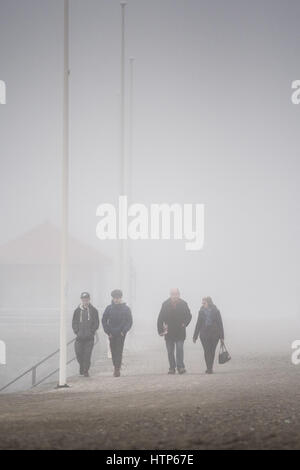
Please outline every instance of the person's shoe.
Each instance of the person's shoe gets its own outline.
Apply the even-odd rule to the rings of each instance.
[[[186,369],[184,368],[180,368],[179,370],[178,368],[178,373],[181,375],[186,373]]]
[[[213,374],[213,370],[212,369],[208,369],[208,371],[207,369],[205,373],[208,374]]]
[[[121,373],[120,374],[120,369],[115,369],[114,371],[114,375],[113,373],[114,377],[120,377]]]
[[[84,377],[89,377],[90,376],[88,372],[86,372],[82,375],[84,375]]]
[[[84,371],[81,369],[80,368],[79,375],[82,376],[84,375]]]
[[[176,373],[175,369],[169,369],[168,374],[170,375],[174,375]]]

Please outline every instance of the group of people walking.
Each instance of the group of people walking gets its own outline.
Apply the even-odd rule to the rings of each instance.
[[[170,297],[163,303],[159,314],[157,323],[158,333],[165,338],[169,362],[169,374],[176,374],[176,369],[180,375],[186,372],[184,361],[184,342],[186,338],[186,329],[192,318],[187,302],[180,298],[180,293],[178,288],[170,290]],[[202,305],[199,311],[193,338],[195,344],[199,336],[203,346],[206,365],[206,373],[209,374],[213,373],[213,366],[216,348],[219,341],[224,345],[224,330],[221,315],[217,308],[210,297],[204,297],[202,300]]]
[[[122,300],[122,290],[116,289],[111,292],[112,299],[111,304],[107,306],[103,314],[102,321],[104,332],[108,335],[114,369],[114,376],[119,378],[122,362],[122,358],[125,339],[127,332],[131,329],[133,321],[131,311],[129,307]],[[81,293],[81,302],[74,312],[72,324],[73,330],[76,336],[75,345],[75,354],[80,367],[80,375],[88,377],[95,334],[99,326],[99,317],[97,309],[90,303],[90,296],[88,292]]]
[[[169,369],[168,374],[182,374],[186,373],[184,361],[184,342],[186,338],[186,328],[190,324],[192,316],[187,302],[181,299],[179,289],[175,288],[170,290],[170,296],[162,305],[157,322],[157,328],[159,335],[163,336],[165,340],[169,363]],[[123,300],[122,290],[116,289],[111,292],[112,302],[106,308],[102,317],[102,324],[104,332],[108,335],[115,377],[120,377],[125,338],[133,323],[132,314],[130,309]],[[75,345],[75,352],[80,368],[80,374],[88,378],[95,334],[100,325],[98,310],[90,303],[90,294],[84,291],[81,295],[81,302],[74,312],[72,324],[73,330],[76,336]],[[193,337],[194,344],[199,337],[203,347],[207,374],[212,374],[216,348],[219,341],[224,346],[224,330],[221,315],[210,297],[203,297]]]

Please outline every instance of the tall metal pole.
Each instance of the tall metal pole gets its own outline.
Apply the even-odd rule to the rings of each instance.
[[[133,96],[134,90],[133,92],[134,86],[134,63],[135,59],[132,57],[130,57],[129,62],[130,73],[129,84],[129,139],[128,152],[127,175],[127,184],[128,198],[131,199],[132,195],[132,164],[133,142]]]
[[[59,381],[58,388],[67,387],[66,381],[67,346],[66,327],[67,305],[67,298],[68,276],[67,272],[68,254],[68,204],[69,170],[69,0],[64,0],[64,52],[63,91],[63,145],[62,168],[62,209],[61,232],[61,266],[60,293],[61,297],[60,302],[60,346],[59,369]]]
[[[120,3],[121,7],[121,72],[120,107],[121,105],[120,114],[120,181],[120,195],[126,195],[125,191],[126,189],[125,146],[125,11],[126,3],[127,2],[123,1]],[[120,285],[121,289],[126,288],[126,282],[125,269],[126,259],[125,244],[124,240],[120,240],[120,250],[119,269]]]
[[[125,12],[126,2],[122,1],[121,4],[121,88],[120,92],[121,104],[121,130],[120,155],[121,159],[120,163],[121,181],[120,189],[122,194],[124,194],[125,188]]]
[[[134,59],[132,56],[129,60],[130,77],[129,80],[129,141],[128,150],[127,173],[127,189],[128,201],[131,205],[132,193],[132,165],[133,143],[133,109],[134,69]],[[128,251],[129,275],[128,284],[129,282],[128,291],[128,301],[130,306],[133,307],[133,295],[134,297],[133,288],[134,268],[133,264],[131,248],[132,248],[130,240],[128,240]]]

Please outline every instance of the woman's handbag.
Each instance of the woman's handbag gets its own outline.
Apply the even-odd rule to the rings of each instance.
[[[220,348],[219,355],[219,364],[223,364],[227,362],[231,359],[231,357],[229,353],[226,348],[226,347],[224,343],[222,343]]]

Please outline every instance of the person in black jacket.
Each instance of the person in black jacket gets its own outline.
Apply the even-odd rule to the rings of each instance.
[[[111,292],[112,300],[111,304],[107,306],[103,314],[102,321],[103,328],[105,332],[109,337],[112,359],[114,367],[114,377],[120,377],[120,372],[125,339],[127,332],[131,329],[133,321],[130,308],[124,303],[122,301],[122,290],[116,289]]]
[[[219,341],[224,345],[224,330],[221,315],[217,307],[213,303],[211,297],[204,297],[202,300],[202,306],[199,311],[198,317],[193,337],[194,344],[196,342],[199,336],[204,350],[205,361],[207,367],[206,374],[212,374],[216,348]]]
[[[170,298],[163,302],[157,321],[157,328],[160,335],[165,337],[167,352],[168,352],[169,366],[169,374],[176,374],[176,367],[179,374],[184,374],[186,371],[184,363],[184,343],[186,336],[186,328],[190,322],[192,317],[187,302],[186,302],[180,298],[180,293],[178,288],[174,288],[170,290]],[[175,348],[176,350],[176,360],[175,357]]]
[[[81,295],[81,303],[74,312],[72,326],[74,332],[76,336],[75,345],[75,351],[77,360],[80,366],[80,375],[89,376],[89,371],[91,359],[91,356],[94,344],[94,336],[99,326],[99,317],[97,309],[90,303],[90,294],[84,291]]]

